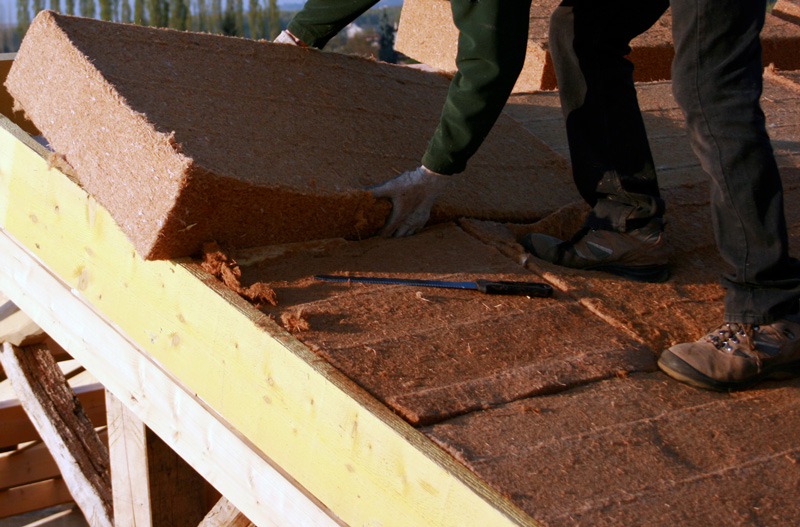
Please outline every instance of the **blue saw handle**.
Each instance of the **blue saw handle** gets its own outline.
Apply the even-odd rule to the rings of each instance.
[[[536,297],[550,297],[553,293],[552,287],[548,284],[532,282],[500,281],[493,281],[478,279],[475,283],[479,291],[483,293],[495,295],[520,295]]]

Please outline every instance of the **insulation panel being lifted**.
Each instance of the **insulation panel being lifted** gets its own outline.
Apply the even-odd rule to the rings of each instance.
[[[417,166],[439,118],[449,83],[443,76],[360,58],[250,40],[111,23],[42,11],[32,23],[6,82],[9,91],[57,152],[73,166],[82,186],[106,207],[145,259],[173,258],[198,252],[203,242],[212,239],[233,248],[337,237],[361,238],[373,234],[383,224],[390,205],[362,190]],[[465,216],[505,220],[531,221],[576,198],[566,163],[512,119],[503,116],[452,192],[442,198],[433,213],[436,220]]]

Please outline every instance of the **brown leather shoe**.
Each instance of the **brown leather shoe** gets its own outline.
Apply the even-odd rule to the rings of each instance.
[[[677,380],[702,388],[720,391],[743,389],[760,380],[768,378],[783,378],[800,373],[800,315],[791,315],[770,324],[758,325],[725,323],[695,342],[679,344],[663,352],[658,362],[660,369]]]
[[[603,271],[636,281],[647,282],[665,282],[669,277],[668,258],[669,250],[662,228],[663,222],[653,220],[649,226],[624,233],[614,231],[583,228],[571,240],[563,241],[551,236],[534,233],[526,235],[520,242],[526,250],[536,257],[557,265],[578,269]]]

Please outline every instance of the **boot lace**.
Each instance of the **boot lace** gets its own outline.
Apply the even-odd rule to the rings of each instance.
[[[759,369],[761,368],[761,359],[755,347],[754,340],[754,335],[760,330],[759,326],[750,324],[730,322],[732,323],[725,323],[708,333],[705,338],[719,350],[732,354],[736,352],[740,352],[749,357],[754,358]]]

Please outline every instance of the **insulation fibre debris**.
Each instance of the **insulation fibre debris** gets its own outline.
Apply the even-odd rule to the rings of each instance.
[[[405,0],[396,40],[396,49],[406,55],[443,72],[454,73],[456,69],[455,61],[458,41],[458,31],[453,22],[449,0]],[[533,0],[530,14],[529,39],[525,64],[514,89],[515,93],[557,89],[557,85],[548,43],[549,39],[548,32],[550,16],[562,0]],[[641,82],[669,79],[671,62],[673,57],[671,17],[668,11],[654,26],[631,41],[631,51],[628,57],[634,64],[634,81]],[[784,69],[800,69],[800,27],[775,16],[768,16],[762,34],[763,56],[764,64],[774,63],[778,67]],[[785,1],[788,9],[799,0],[781,0],[776,9]]]
[[[365,188],[417,167],[438,120],[449,82],[441,75],[360,58],[251,40],[112,23],[42,11],[31,24],[5,85],[55,150],[73,166],[83,187],[105,206],[145,259],[173,258],[199,252],[204,242],[214,240],[224,247],[239,248],[337,237],[362,238],[373,234],[383,224],[390,208],[388,201],[373,199]],[[451,192],[441,198],[433,212],[434,222],[461,216],[533,221],[575,198],[567,163],[514,121],[504,115]],[[548,193],[542,193],[540,182],[546,182]]]

